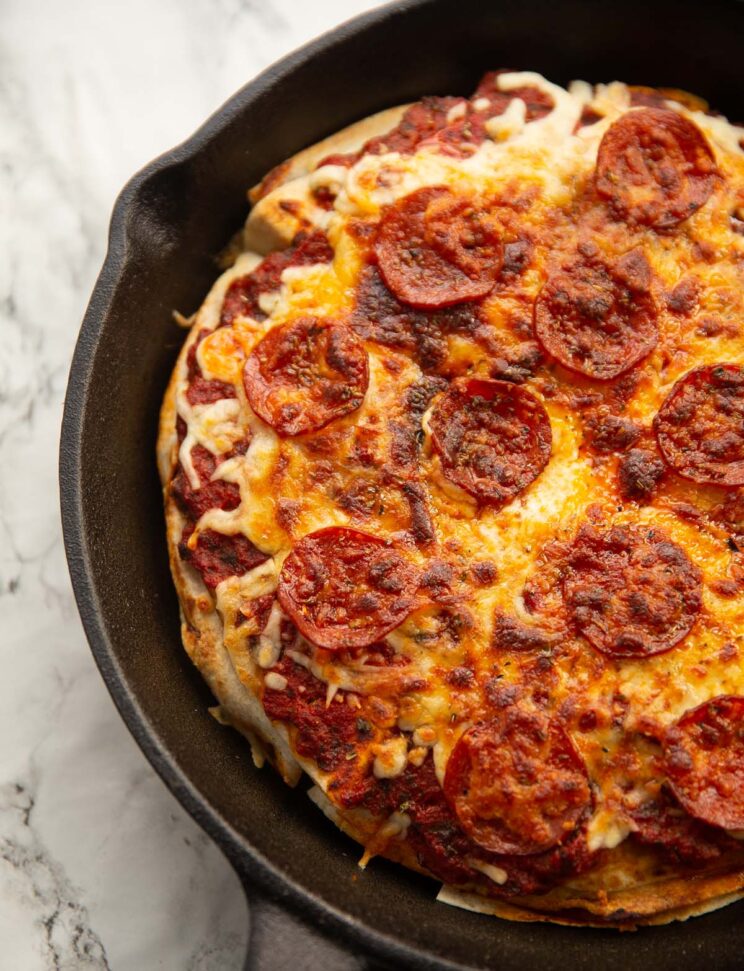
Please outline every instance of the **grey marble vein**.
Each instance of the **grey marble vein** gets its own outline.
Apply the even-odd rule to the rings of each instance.
[[[32,817],[35,804],[34,781],[8,783],[0,788],[0,858],[11,870],[35,915],[35,923],[40,928],[43,953],[49,967],[59,971],[77,969],[95,971],[110,968],[102,942],[91,926],[87,909],[78,898],[78,891],[70,882],[59,862],[52,857],[35,830]]]

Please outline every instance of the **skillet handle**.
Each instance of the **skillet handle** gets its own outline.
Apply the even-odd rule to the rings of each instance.
[[[242,881],[248,899],[250,932],[244,971],[332,971],[363,971],[370,968],[369,964],[346,949],[342,943],[336,943],[319,930],[269,898],[256,888]]]

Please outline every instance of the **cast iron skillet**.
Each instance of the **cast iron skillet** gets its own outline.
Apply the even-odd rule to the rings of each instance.
[[[152,163],[125,187],[113,212],[108,253],[84,321],[71,368],[61,442],[61,485],[65,543],[77,601],[93,653],[119,710],[140,746],[171,790],[228,855],[252,900],[249,968],[360,968],[375,963],[423,968],[693,968],[708,960],[718,968],[738,966],[744,947],[743,903],[683,924],[622,935],[616,932],[503,922],[436,904],[434,883],[378,860],[362,874],[355,865],[360,852],[309,804],[302,788],[293,792],[270,770],[255,770],[244,740],[208,717],[209,694],[181,648],[176,600],[167,567],[161,503],[154,458],[157,413],[183,334],[172,322],[171,309],[193,312],[217,274],[213,258],[246,216],[245,190],[282,159],[361,116],[425,94],[468,94],[485,69],[505,66],[539,71],[560,84],[575,77],[675,86],[700,94],[732,119],[744,117],[742,66],[744,8],[737,1],[625,0],[609,5],[584,0],[500,2],[414,0],[385,7],[346,24],[279,62],[236,94],[189,141]]]

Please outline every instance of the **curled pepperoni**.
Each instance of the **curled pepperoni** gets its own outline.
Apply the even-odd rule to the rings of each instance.
[[[349,528],[329,527],[305,536],[286,558],[280,575],[278,593],[281,605],[305,637],[316,645],[334,650],[368,646],[401,624],[414,607],[418,572],[397,548],[377,537]]]
[[[525,388],[508,382],[473,379],[460,379],[453,382],[436,404],[430,419],[433,446],[440,456],[444,475],[483,503],[500,504],[508,501],[525,489],[546,466],[551,454],[552,436],[549,418],[542,404]]]
[[[381,272],[387,285],[401,301],[417,308],[440,308],[483,297],[493,288],[502,263],[503,249],[494,218],[469,197],[457,195],[444,186],[421,188],[398,201],[382,217],[375,249]]]
[[[665,766],[672,789],[682,805],[690,814],[707,823],[730,830],[744,830],[744,697],[723,695],[708,701],[688,711],[668,730],[664,742]]]
[[[695,124],[676,111],[654,107],[628,111],[608,129],[599,146],[595,179],[597,192],[609,201],[611,208],[624,220],[661,228],[672,227],[690,216],[705,203],[714,190],[718,176],[713,153],[705,137]]]
[[[269,331],[250,354],[244,369],[244,385],[249,402],[254,411],[281,435],[292,436],[318,430],[333,420],[348,414],[361,406],[368,384],[368,357],[361,343],[351,330],[331,321],[310,317],[304,317]]]
[[[641,658],[667,651],[680,642],[691,630],[701,606],[701,573],[682,549],[660,530],[636,527],[618,526],[605,530],[586,525],[579,531],[569,555],[562,583],[563,598],[576,629],[598,650],[611,656]]]
[[[641,250],[634,250],[611,267],[596,260],[580,260],[550,276],[538,296],[534,308],[535,332],[545,351],[567,368],[597,380],[609,381],[629,370],[652,351],[658,340],[656,304],[650,291],[651,271]]]
[[[692,370],[677,382],[661,407],[654,421],[654,428],[659,446],[665,461],[681,475],[693,481],[731,487],[744,485],[744,367],[732,364],[717,364]]]
[[[447,763],[444,785],[445,794],[467,835],[482,848],[494,853],[524,855],[541,852],[560,843],[570,835],[592,804],[591,793],[585,767],[571,740],[557,720],[514,706],[502,710],[496,719],[472,726],[458,741]]]

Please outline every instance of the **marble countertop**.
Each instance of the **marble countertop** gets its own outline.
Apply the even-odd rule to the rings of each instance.
[[[235,90],[280,55],[373,4],[360,0],[106,0],[68,0],[64,4],[38,0],[4,0],[0,20],[0,354],[0,652],[0,970],[73,969],[228,971],[242,967],[248,923],[242,890],[229,865],[155,776],[121,722],[94,665],[76,611],[65,562],[58,511],[57,454],[60,419],[69,363],[83,312],[105,252],[108,221],[115,195],[130,175],[156,155],[185,138]]]

